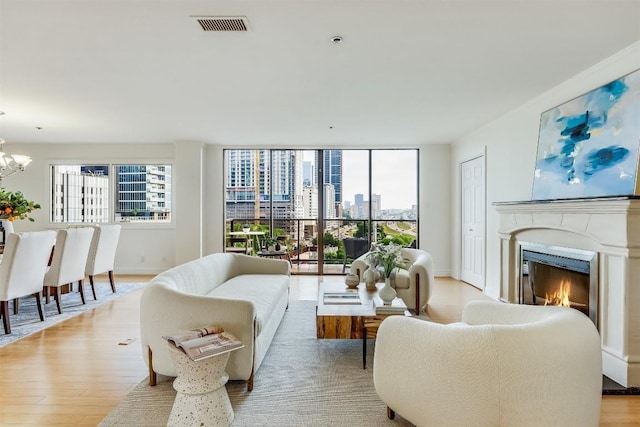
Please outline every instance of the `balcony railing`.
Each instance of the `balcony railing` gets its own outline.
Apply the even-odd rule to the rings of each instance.
[[[393,241],[404,246],[408,246],[417,239],[417,220],[378,219],[370,221],[366,219],[325,219],[321,234],[324,245],[319,249],[318,220],[313,218],[293,219],[273,219],[273,230],[269,219],[241,218],[226,221],[226,236],[231,231],[241,231],[244,224],[249,224],[252,231],[263,231],[266,236],[274,236],[286,247],[292,264],[292,273],[329,274],[341,274],[347,271],[356,254],[361,254],[361,250],[353,251],[351,246],[356,246],[360,249],[364,246],[370,247],[370,242]],[[345,239],[366,239],[365,243],[359,242],[355,245],[348,243],[345,248]],[[259,250],[263,243],[263,239],[258,239],[254,244]],[[376,232],[369,233],[369,226]]]

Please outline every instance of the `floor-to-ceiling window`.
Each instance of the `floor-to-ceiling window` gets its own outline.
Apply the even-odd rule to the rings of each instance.
[[[293,273],[331,274],[343,272],[354,257],[353,248],[369,247],[371,242],[392,241],[406,246],[417,239],[418,173],[418,151],[414,149],[390,150],[357,149],[351,150],[290,150],[241,149],[224,151],[225,214],[226,222],[225,245],[241,245],[236,238],[230,243],[230,233],[236,235],[249,228],[246,245],[252,247],[249,252],[255,254],[269,239],[275,239],[288,251]]]

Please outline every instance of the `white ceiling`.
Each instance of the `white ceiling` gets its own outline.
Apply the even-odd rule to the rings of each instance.
[[[9,143],[134,143],[195,141],[227,145],[322,146],[407,146],[447,142],[474,129],[640,40],[640,0],[416,1],[304,1],[74,0],[0,0],[0,112],[0,136]],[[221,16],[247,16],[251,31],[244,33],[204,32],[192,16]],[[329,41],[336,34],[345,38],[340,45]]]

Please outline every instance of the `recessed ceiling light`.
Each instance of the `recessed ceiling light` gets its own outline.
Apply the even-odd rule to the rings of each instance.
[[[336,44],[338,44],[342,42],[343,41],[343,37],[341,36],[333,36],[331,39],[332,42]]]

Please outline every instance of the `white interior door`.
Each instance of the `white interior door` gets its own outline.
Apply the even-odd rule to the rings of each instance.
[[[479,157],[465,162],[461,164],[462,224],[462,234],[461,280],[484,290],[485,282],[485,182],[484,157]]]

